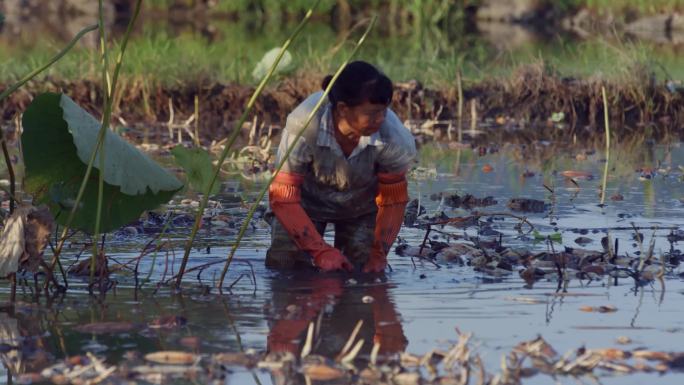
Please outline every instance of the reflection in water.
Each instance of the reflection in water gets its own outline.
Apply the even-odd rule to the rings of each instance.
[[[404,351],[408,342],[404,334],[397,310],[388,293],[388,285],[384,283],[363,282],[358,286],[345,285],[343,278],[336,276],[315,275],[300,273],[293,275],[284,275],[276,277],[270,282],[273,299],[273,317],[267,342],[269,352],[286,351],[298,355],[304,343],[309,323],[317,323],[320,316],[320,328],[315,337],[312,353],[335,359],[343,348],[358,320],[363,322],[357,338],[365,341],[359,355],[365,356],[369,355],[374,344],[380,343],[379,358]]]
[[[14,307],[0,308],[0,358],[8,373],[8,378],[25,373],[38,371],[54,360],[53,355],[46,350],[50,344],[46,341],[45,334],[39,318],[35,314],[19,312],[15,312]]]

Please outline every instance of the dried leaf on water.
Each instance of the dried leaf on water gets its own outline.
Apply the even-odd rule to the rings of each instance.
[[[620,344],[624,345],[632,343],[632,339],[626,336],[619,336],[616,340],[617,343]]]
[[[589,172],[573,170],[567,170],[561,172],[561,175],[567,178],[576,179],[580,179],[589,180],[593,179],[593,175]]]
[[[515,346],[513,350],[519,352],[531,355],[532,356],[541,356],[548,359],[552,359],[557,356],[557,353],[550,344],[549,344],[540,336],[533,340],[522,342]]]
[[[199,356],[195,354],[181,351],[160,351],[158,352],[150,353],[145,355],[145,360],[152,362],[161,364],[180,365],[188,365],[192,364],[197,360]]]
[[[610,348],[606,348],[602,349],[592,349],[591,352],[597,354],[605,359],[612,360],[622,360],[627,359],[631,357],[631,353],[620,349]]]
[[[365,368],[360,372],[359,377],[364,380],[373,383],[380,381],[382,377],[382,373],[376,370],[371,369],[369,368]]]
[[[305,365],[302,369],[303,374],[315,381],[328,381],[338,379],[344,376],[345,374],[342,370],[323,364],[312,364],[310,365]]]
[[[257,362],[254,358],[244,353],[239,352],[235,353],[221,353],[213,356],[213,361],[220,364],[227,365],[231,365],[249,367],[253,366]]]
[[[392,382],[397,385],[417,385],[421,383],[421,377],[419,373],[411,372],[403,372],[405,373],[400,373],[396,375],[392,378]]]
[[[17,272],[20,267],[31,272],[37,272],[42,260],[42,255],[52,231],[54,222],[49,210],[44,206],[37,208],[30,205],[17,208],[11,217],[7,220],[0,238],[0,277],[4,277],[9,274]]]
[[[611,305],[604,305],[596,307],[588,306],[583,306],[578,310],[585,312],[609,313],[616,312],[617,308]]]
[[[672,354],[664,352],[644,350],[637,350],[632,352],[632,357],[642,359],[649,360],[662,361],[667,362],[672,361],[673,357]]]

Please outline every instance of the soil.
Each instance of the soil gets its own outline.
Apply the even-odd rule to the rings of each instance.
[[[646,134],[657,137],[666,132],[681,134],[684,128],[684,91],[666,84],[658,84],[647,74],[635,73],[635,77],[626,82],[614,83],[598,79],[578,79],[561,77],[549,71],[542,65],[521,66],[509,79],[480,81],[464,88],[463,115],[460,120],[463,128],[471,127],[471,118],[475,116],[477,128],[494,128],[499,134],[532,135],[537,138],[567,138],[580,139],[604,133],[604,115],[601,89],[605,86],[608,97],[612,133],[623,136]],[[199,102],[200,130],[203,142],[222,139],[231,129],[240,116],[254,89],[250,85],[210,83],[184,83],[171,87],[124,80],[119,87],[113,121],[124,126],[136,121],[145,126],[161,128],[170,120],[169,100],[173,105],[175,124],[186,121],[194,112],[195,94]],[[458,93],[455,86],[448,86],[443,89],[429,89],[414,81],[395,84],[395,95],[392,107],[403,120],[414,123],[413,131],[430,121],[431,135],[437,135],[451,124],[454,128],[458,126]],[[5,121],[12,121],[24,110],[36,94],[46,91],[65,92],[80,105],[99,117],[102,100],[100,83],[87,80],[67,81],[49,80],[27,84],[0,105],[0,114]],[[259,124],[281,126],[292,109],[310,93],[318,90],[321,76],[296,75],[269,86],[257,100],[253,112]],[[552,115],[563,111],[561,119],[551,120]]]

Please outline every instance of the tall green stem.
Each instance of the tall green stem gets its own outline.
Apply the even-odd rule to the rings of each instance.
[[[216,182],[221,169],[225,160],[241,131],[242,126],[246,120],[254,105],[258,96],[259,96],[274,73],[282,57],[292,42],[299,34],[311,17],[314,9],[318,6],[321,0],[316,0],[313,6],[309,9],[300,23],[286,41],[281,48],[267,75],[263,78],[252,95],[240,119],[234,128],[218,160],[218,163],[213,176],[210,182],[207,186],[201,199],[190,236],[186,244],[183,257],[175,285],[177,289],[180,288],[189,257],[190,252],[200,226],[202,220],[202,216],[207,205],[211,190]]]
[[[123,56],[134,24],[138,17],[140,11],[142,0],[137,0],[133,15],[128,25],[122,41],[122,45],[117,60],[111,85],[111,87],[105,88],[103,92],[107,101],[103,114],[102,123],[97,138],[97,142],[95,148],[91,154],[88,165],[72,209],[71,209],[58,244],[55,250],[52,261],[52,269],[58,263],[60,254],[68,232],[70,225],[74,218],[81,201],[91,174],[95,159],[103,143],[111,117],[112,100],[116,89],[116,83],[122,62]],[[98,193],[98,206],[101,207],[101,201]],[[93,234],[93,239],[97,239],[97,234]],[[103,174],[104,170],[100,170],[100,174]],[[100,210],[98,210],[98,217],[100,214]]]
[[[378,17],[374,15],[364,33],[358,41],[348,58],[340,66],[329,83],[320,99],[308,116],[307,119],[293,141],[293,145],[289,146],[284,155],[267,184],[262,188],[256,200],[251,207],[246,218],[241,227],[236,240],[231,249],[217,287],[221,288],[230,265],[253,216],[259,204],[264,197],[274,179],[280,171],[290,155],[299,139],[315,116],[317,112],[326,100],[332,87],[341,73],[354,56],[363,43],[375,24]]]
[[[101,66],[102,74],[103,102],[103,111],[108,108],[110,98],[111,86],[109,74],[107,40],[106,35],[106,31],[104,23],[104,15],[103,0],[98,0],[98,21],[100,36]],[[94,228],[94,233],[92,239],[92,253],[91,257],[89,282],[92,287],[95,278],[95,274],[98,252],[98,243],[97,241],[101,219],[101,208],[103,192],[104,160],[104,145],[98,145],[100,150],[98,181],[98,198],[96,214],[96,220]],[[102,125],[108,125],[103,116]]]

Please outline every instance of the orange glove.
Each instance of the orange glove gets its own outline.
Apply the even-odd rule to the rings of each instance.
[[[346,257],[338,250],[325,243],[322,237],[316,229],[313,223],[300,204],[301,196],[300,186],[303,180],[303,175],[291,173],[279,172],[269,189],[269,198],[272,210],[275,215],[299,249],[307,252],[313,256],[314,264],[323,271],[344,270],[351,271],[353,267]]]
[[[376,202],[378,209],[376,220],[374,241],[369,259],[362,270],[365,272],[383,272],[387,264],[387,255],[393,242],[394,242],[403,222],[405,206],[409,200],[405,173],[396,174],[378,173],[378,194],[376,198]]]

